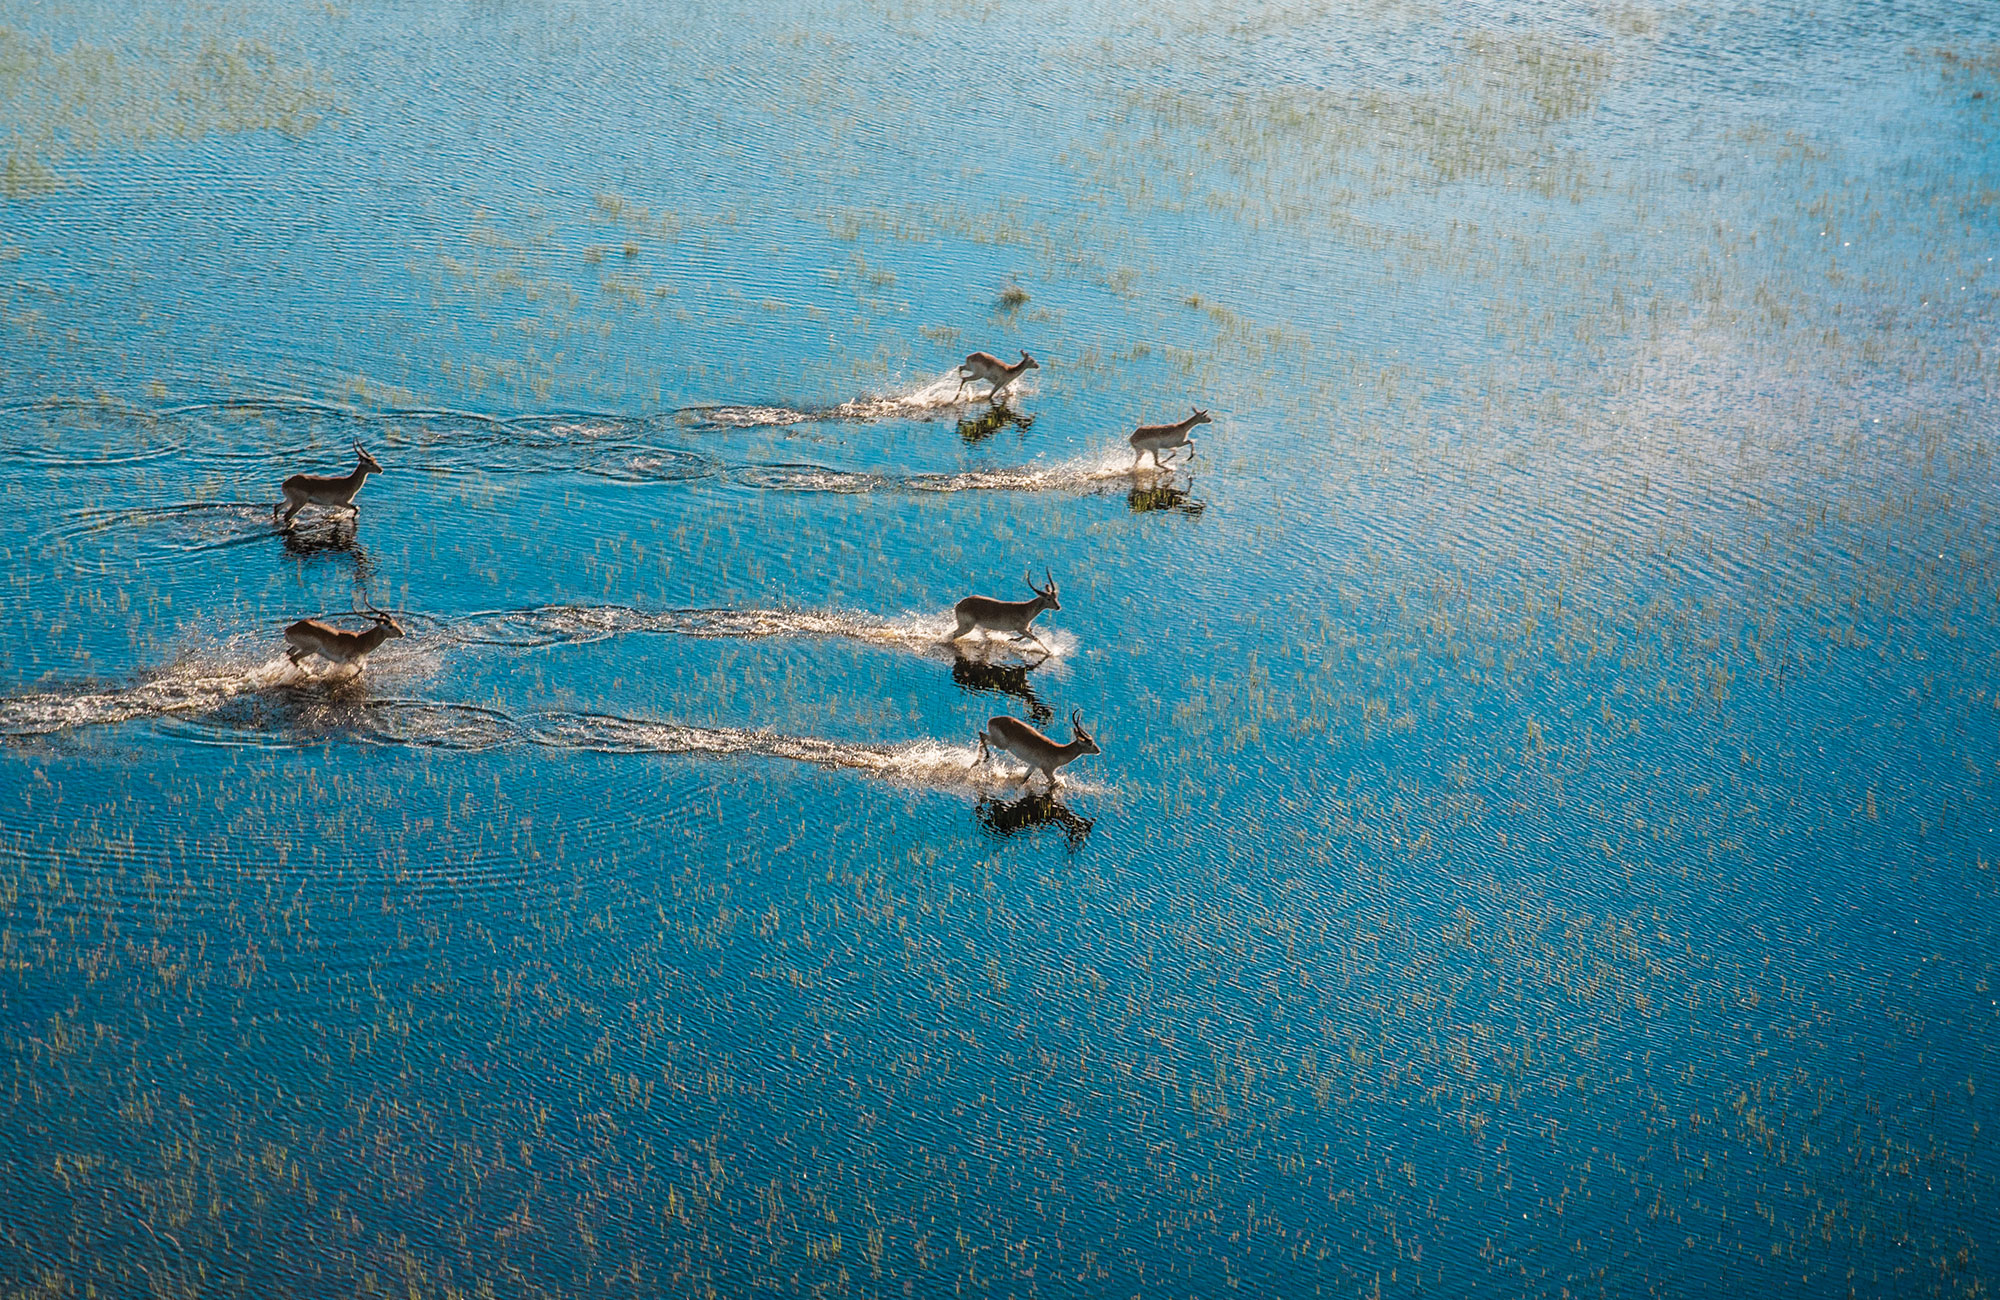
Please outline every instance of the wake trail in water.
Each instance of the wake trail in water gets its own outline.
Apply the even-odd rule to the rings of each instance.
[[[89,507],[69,512],[62,522],[40,535],[40,542],[66,545],[99,534],[137,534],[146,538],[146,544],[163,559],[174,553],[187,554],[249,544],[265,538],[281,536],[271,504],[239,501],[196,501],[134,507]]]
[[[0,735],[15,737],[44,735],[84,726],[113,724],[180,713],[211,711],[244,692],[269,690],[303,680],[304,674],[282,656],[246,670],[197,665],[175,669],[134,687],[101,691],[45,692],[0,700]]]
[[[355,677],[349,689],[324,692],[291,690],[315,680],[282,658],[241,669],[172,672],[122,691],[47,692],[0,701],[0,737],[37,737],[77,727],[164,718],[181,724],[175,734],[197,743],[247,748],[346,741],[367,745],[475,752],[527,748],[578,753],[766,757],[862,773],[890,783],[987,794],[1025,787],[1027,770],[981,760],[975,744],[951,745],[925,739],[894,745],[876,745],[788,735],[770,730],[697,726],[662,720],[555,711],[517,717],[497,708],[456,702],[368,697]],[[1064,781],[1072,791],[1097,788]]]
[[[950,745],[927,739],[896,745],[870,745],[787,735],[771,731],[691,726],[679,723],[589,714],[542,714],[521,720],[526,742],[546,748],[614,754],[656,754],[749,755],[790,760],[833,770],[858,771],[889,783],[987,792],[1013,789],[1024,785],[1027,771],[981,762],[976,744]]]
[[[1132,468],[1129,450],[1052,463],[947,472],[907,474],[844,470],[807,463],[747,465],[730,471],[731,480],[745,486],[778,491],[847,493],[894,492],[933,494],[986,491],[1038,492],[1056,490],[1086,490],[1122,482],[1151,483],[1162,476],[1156,470]]]
[[[0,450],[60,458],[65,465],[111,464],[126,456],[178,456],[260,469],[275,502],[282,477],[297,469],[340,473],[349,461],[346,440],[362,439],[393,472],[507,474],[579,473],[632,485],[692,483],[714,479],[756,489],[797,492],[950,494],[960,492],[1082,490],[1154,483],[1160,471],[1133,467],[1130,450],[1119,446],[1065,461],[938,472],[844,469],[812,463],[737,462],[661,440],[675,426],[742,428],[837,420],[865,421],[917,416],[975,404],[979,399],[958,394],[956,377],[949,373],[903,391],[857,398],[819,411],[763,404],[691,408],[653,417],[570,415],[491,417],[443,411],[358,412],[301,402],[229,403],[151,413],[91,411],[104,424],[87,430],[0,429]],[[267,502],[185,502],[127,511],[77,511],[54,531],[62,541],[87,535],[144,531],[169,550],[241,544],[269,531],[256,526]],[[44,412],[12,412],[16,420]]]
[[[724,428],[782,427],[810,422],[863,421],[916,417],[984,402],[989,387],[981,382],[961,385],[955,369],[903,389],[879,394],[866,394],[831,407],[800,409],[773,404],[746,404],[691,408],[684,413],[700,424]],[[1024,378],[1013,385],[1009,393],[1030,396],[1036,391],[1032,379]]]
[[[957,625],[952,613],[907,614],[898,619],[848,612],[775,609],[696,608],[649,611],[626,606],[558,604],[518,610],[481,612],[441,621],[439,634],[465,644],[523,648],[590,643],[628,634],[661,634],[703,639],[839,638],[926,655],[959,655],[997,662],[1010,658],[1030,662],[1067,653],[1075,642],[1063,632],[1043,631],[1043,648],[975,632],[959,643],[948,639]]]
[[[325,688],[333,694],[356,691],[362,674],[351,668],[331,666],[319,659],[308,659],[305,666],[294,665],[283,652],[264,660],[245,656],[247,637],[217,652],[191,655],[136,684],[121,688],[56,690],[0,698],[0,738],[25,738],[49,735],[82,727],[112,725],[133,721],[217,714],[245,697],[277,695],[323,696],[324,692],[299,688]],[[382,651],[370,657],[366,671],[371,678],[404,681],[427,674],[435,665],[435,655],[421,650]],[[268,647],[269,638],[259,636],[255,639]]]

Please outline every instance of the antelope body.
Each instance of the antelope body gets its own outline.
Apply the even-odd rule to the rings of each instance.
[[[1060,610],[1056,584],[1045,569],[1046,588],[1033,584],[1031,573],[1027,576],[1028,585],[1037,593],[1032,599],[1024,601],[1004,601],[977,595],[962,598],[954,607],[957,625],[949,640],[957,641],[976,627],[1005,634],[1011,639],[1028,638],[1047,650],[1047,645],[1029,628],[1032,622],[1043,610]]]
[[[282,527],[289,528],[293,519],[306,504],[316,504],[328,509],[345,508],[358,518],[359,510],[352,500],[369,474],[384,472],[378,462],[356,441],[354,447],[357,457],[357,466],[350,474],[338,476],[319,476],[300,473],[285,479],[281,486],[284,499],[281,505],[273,508],[274,516],[283,508]]]
[[[1135,452],[1133,468],[1137,469],[1144,455],[1151,454],[1156,468],[1165,468],[1161,458],[1162,451],[1186,445],[1191,460],[1195,449],[1188,435],[1193,426],[1212,422],[1209,413],[1195,408],[1189,417],[1177,423],[1139,427],[1128,439]]]
[[[967,383],[977,380],[989,382],[993,387],[987,396],[989,401],[997,400],[1004,389],[1010,385],[1029,369],[1039,369],[1038,363],[1023,349],[1020,362],[1010,365],[986,352],[976,352],[968,355],[959,369],[959,389],[954,395],[955,402]]]
[[[1027,723],[1010,716],[1003,715],[990,718],[986,730],[978,733],[981,763],[989,762],[991,749],[997,748],[1025,762],[1029,768],[1029,781],[1038,770],[1046,777],[1051,791],[1056,783],[1056,771],[1082,755],[1102,753],[1101,749],[1080,724],[1080,711],[1073,710],[1070,718],[1074,738],[1066,744],[1059,743]]]
[[[316,654],[336,665],[353,665],[358,672],[362,660],[385,640],[403,637],[405,633],[392,617],[379,611],[374,611],[374,625],[363,632],[347,632],[315,619],[307,618],[298,621],[285,628],[284,637],[289,646],[288,657],[294,665],[300,665],[307,656]]]

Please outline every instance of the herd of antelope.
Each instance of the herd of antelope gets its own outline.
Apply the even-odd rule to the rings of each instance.
[[[1027,577],[1033,598],[1013,602],[980,595],[966,596],[953,607],[957,625],[946,641],[955,648],[972,633],[1034,648],[1044,658],[1054,651],[1031,627],[1042,612],[1061,610],[1056,582],[1046,569],[1042,586]],[[1027,764],[1027,783],[1039,772],[1053,793],[1058,770],[1083,755],[1103,752],[1082,724],[1080,710],[1071,710],[1072,739],[1064,744],[1010,714],[993,716],[978,734],[980,765],[989,763],[996,748]],[[358,674],[366,657],[385,641],[406,635],[394,617],[368,603],[371,627],[359,632],[346,631],[311,617],[292,622],[284,631],[289,662],[300,668],[313,655]],[[328,511],[345,511],[350,521],[358,521],[360,510],[354,499],[370,475],[383,473],[383,468],[358,440],[354,444],[357,466],[345,475],[293,474],[281,483],[282,502],[272,507],[272,518],[282,532],[291,530],[295,517],[309,504]],[[1139,426],[1127,439],[1134,452],[1133,471],[1150,455],[1156,471],[1168,467],[1162,454],[1185,447],[1191,461],[1195,449],[1189,435],[1194,425],[1211,423],[1208,412],[1198,409],[1177,423]],[[986,352],[970,353],[956,372],[960,384],[952,399],[958,402],[969,382],[986,382],[990,387],[983,399],[996,404],[1004,402],[1007,388],[1038,363],[1024,349],[1018,362],[1009,364]]]

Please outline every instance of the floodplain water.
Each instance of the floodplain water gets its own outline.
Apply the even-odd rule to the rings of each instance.
[[[0,1289],[11,1295],[1520,1295],[1984,1294],[2000,1268],[2000,573],[1995,557],[2000,15],[1962,5],[1025,6],[943,3],[148,6],[0,4],[0,573]],[[376,605],[405,628],[354,673],[284,659],[283,627]],[[974,739],[1001,712],[1065,738],[1075,710],[1101,746],[1046,792]],[[1025,599],[1046,569],[1061,589],[1040,644],[947,640],[961,595]],[[357,441],[381,462],[350,519],[314,509],[276,529],[280,479],[350,469]],[[954,368],[973,349],[1038,359],[1005,409],[964,397]],[[1185,466],[1138,468],[1126,434],[1209,409]]]

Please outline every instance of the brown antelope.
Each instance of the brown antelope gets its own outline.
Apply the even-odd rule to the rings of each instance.
[[[284,637],[290,648],[286,654],[293,665],[299,666],[307,656],[316,654],[336,665],[352,665],[358,674],[364,658],[388,639],[401,638],[406,634],[390,615],[370,605],[369,609],[374,621],[370,628],[361,632],[347,632],[312,618],[300,620],[285,628]]]
[[[977,380],[989,382],[993,386],[987,397],[989,401],[997,400],[1003,391],[1029,369],[1039,369],[1038,363],[1023,349],[1020,362],[1010,365],[983,351],[969,354],[959,369],[959,386],[952,400],[957,401],[967,383]]]
[[[1128,439],[1135,452],[1133,469],[1137,469],[1144,456],[1151,453],[1156,468],[1165,469],[1160,452],[1186,445],[1190,461],[1194,453],[1194,445],[1187,436],[1194,425],[1212,423],[1209,413],[1193,408],[1191,415],[1178,423],[1139,427]]]
[[[986,730],[978,733],[980,748],[979,763],[989,762],[992,748],[997,748],[1025,762],[1029,768],[1028,781],[1038,771],[1047,777],[1050,790],[1056,785],[1056,770],[1085,754],[1101,754],[1101,749],[1081,725],[1079,710],[1073,710],[1070,717],[1074,738],[1066,744],[1058,743],[1029,724],[1011,716],[1002,715],[989,718]]]
[[[274,519],[280,509],[284,510],[281,526],[288,529],[293,519],[306,504],[316,504],[328,509],[345,508],[358,518],[359,509],[352,501],[369,474],[383,472],[381,467],[356,439],[354,449],[358,459],[356,467],[350,474],[339,476],[317,476],[300,473],[289,477],[281,484],[284,502],[273,507]]]
[[[1024,601],[1004,601],[976,595],[961,599],[953,606],[958,626],[947,640],[955,642],[975,628],[1006,634],[1010,640],[1025,638],[1033,641],[1045,651],[1050,649],[1029,626],[1043,610],[1060,610],[1056,584],[1045,568],[1046,587],[1035,586],[1030,572],[1025,579],[1036,594],[1032,599]]]

